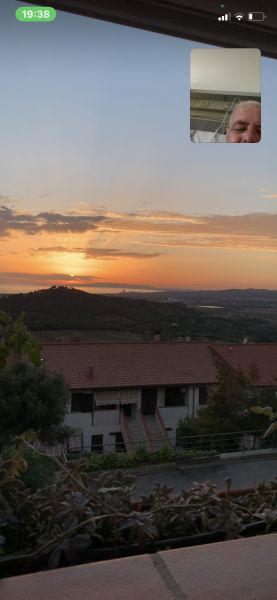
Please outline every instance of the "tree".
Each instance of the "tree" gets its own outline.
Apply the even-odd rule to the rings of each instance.
[[[186,417],[178,421],[176,432],[176,445],[181,447],[185,445],[187,449],[199,449],[199,442],[198,438],[194,438],[193,436],[197,436],[199,432],[198,431],[196,419],[191,417]]]
[[[270,406],[264,407],[259,406],[255,406],[251,408],[251,409],[253,413],[267,417],[267,418],[270,422],[270,424],[263,437],[266,438],[273,434],[274,434],[275,439],[276,441],[277,423],[277,414],[276,410],[275,413]]]
[[[38,367],[25,362],[19,362],[0,370],[0,447],[9,443],[13,437],[31,429],[35,431],[40,439],[52,441],[60,434],[68,402],[68,391],[63,378],[60,374],[50,373],[42,366]]]
[[[213,357],[217,370],[217,382],[213,389],[209,395],[207,405],[200,410],[196,421],[197,428],[199,433],[220,433],[261,429],[266,427],[266,417],[263,419],[251,411],[253,404],[260,406],[264,406],[271,405],[276,403],[275,392],[275,388],[263,389],[259,389],[259,376],[258,369],[253,365],[246,374],[242,369],[234,369],[221,357],[213,350]]]
[[[28,331],[25,324],[25,317],[23,313],[17,319],[13,320],[11,316],[1,311],[0,312],[0,368],[5,367],[9,360],[13,362],[24,357],[38,366],[40,365],[40,346]]]

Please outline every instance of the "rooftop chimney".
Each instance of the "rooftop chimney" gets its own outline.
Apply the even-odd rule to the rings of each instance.
[[[248,342],[248,338],[246,335],[243,339],[242,343],[245,344],[249,343]]]
[[[191,336],[187,335],[185,337],[185,342],[190,342],[191,340]]]

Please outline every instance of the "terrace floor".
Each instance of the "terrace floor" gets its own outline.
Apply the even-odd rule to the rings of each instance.
[[[276,560],[277,534],[267,535],[175,550],[170,550],[153,554],[88,564],[4,579],[0,583],[0,600],[21,600],[25,598],[29,600],[174,600],[277,600],[277,575]]]

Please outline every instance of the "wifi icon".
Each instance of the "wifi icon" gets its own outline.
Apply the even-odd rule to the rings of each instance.
[[[236,20],[240,21],[243,20],[244,16],[244,14],[242,13],[236,13],[235,16]]]

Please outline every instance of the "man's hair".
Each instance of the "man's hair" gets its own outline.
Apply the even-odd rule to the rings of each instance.
[[[243,101],[239,103],[235,104],[235,105],[230,115],[229,122],[229,127],[231,124],[231,122],[234,114],[237,109],[244,106],[251,105],[258,106],[261,110],[261,103],[257,101],[251,100],[246,100],[248,101]]]

